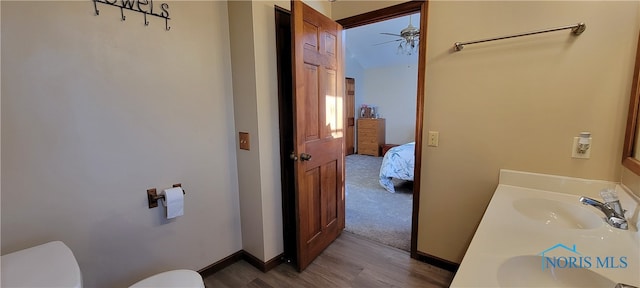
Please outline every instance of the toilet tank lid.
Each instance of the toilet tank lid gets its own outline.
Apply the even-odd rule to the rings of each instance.
[[[71,250],[62,241],[54,241],[1,256],[1,287],[82,287],[82,279],[80,270],[77,262]]]

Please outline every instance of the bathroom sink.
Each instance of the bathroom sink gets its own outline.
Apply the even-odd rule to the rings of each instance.
[[[529,218],[543,223],[547,225],[564,228],[577,229],[593,229],[601,226],[605,223],[597,214],[581,206],[576,198],[576,204],[567,203],[559,201],[541,198],[522,198],[514,201],[513,206],[519,213]]]
[[[497,274],[498,282],[501,287],[615,287],[616,283],[592,270],[584,268],[555,268],[551,267],[543,269],[543,257],[534,255],[524,255],[510,258],[504,261],[499,267]]]

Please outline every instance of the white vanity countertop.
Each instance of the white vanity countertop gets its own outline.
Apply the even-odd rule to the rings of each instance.
[[[507,170],[501,170],[500,182],[483,217],[450,287],[511,287],[518,286],[541,287],[570,287],[609,286],[613,288],[617,282],[640,287],[640,235],[637,227],[640,202],[615,183]],[[629,224],[629,231],[610,227],[603,219],[605,214],[592,207],[579,203],[580,196],[586,196],[601,201],[599,191],[607,188],[615,188],[623,208],[628,210],[626,214]],[[554,268],[544,263],[550,259],[575,259],[573,268]],[[572,265],[565,262],[556,262],[560,265]]]

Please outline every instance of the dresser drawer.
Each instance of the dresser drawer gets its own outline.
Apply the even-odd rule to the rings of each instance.
[[[364,144],[362,145],[358,145],[358,154],[369,155],[375,156],[379,156],[380,155],[379,148],[377,145],[368,144]]]
[[[378,126],[379,125],[377,119],[359,119],[358,122],[358,126],[359,128],[363,128],[376,129]]]
[[[362,138],[358,138],[358,141],[359,145],[368,145],[366,144],[378,146],[379,145],[378,140],[376,137],[360,137]]]
[[[378,130],[374,128],[359,127],[358,130],[359,135],[365,135],[376,136]]]

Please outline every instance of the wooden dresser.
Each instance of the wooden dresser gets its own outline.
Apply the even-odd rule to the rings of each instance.
[[[381,145],[385,144],[385,119],[381,118],[374,119],[372,118],[359,118],[357,121],[357,153],[360,154],[376,156],[381,156]]]

